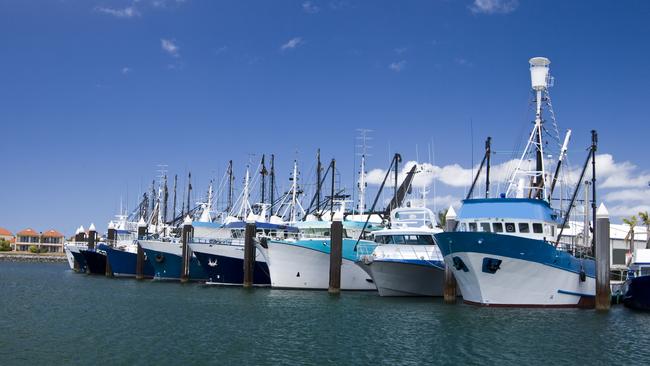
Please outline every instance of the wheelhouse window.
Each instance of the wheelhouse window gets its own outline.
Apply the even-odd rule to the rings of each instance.
[[[515,233],[516,231],[516,227],[514,223],[506,223],[505,226],[506,232],[509,233]]]
[[[486,232],[490,232],[490,223],[488,223],[482,222],[481,224],[480,222],[481,231]]]
[[[496,232],[503,232],[503,224],[501,223],[493,223],[493,231]]]
[[[540,223],[533,223],[533,232],[536,233],[543,233],[543,225]]]
[[[469,223],[469,231],[474,232],[478,231],[477,230],[477,223],[473,222],[474,223]]]
[[[518,224],[519,228],[519,232],[522,233],[528,233],[530,232],[530,228],[529,223],[520,223]]]

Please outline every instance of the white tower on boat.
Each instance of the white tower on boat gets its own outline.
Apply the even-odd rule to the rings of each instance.
[[[531,132],[526,146],[514,172],[510,178],[506,196],[514,194],[518,197],[522,197],[527,188],[529,198],[536,198],[551,199],[547,193],[548,187],[548,176],[546,172],[544,148],[544,140],[543,138],[545,131],[543,127],[542,108],[552,80],[549,71],[550,59],[543,57],[534,57],[529,60],[531,80],[531,87],[535,94],[536,108],[534,126]],[[525,161],[529,162],[528,156],[535,154],[535,167],[521,166]]]

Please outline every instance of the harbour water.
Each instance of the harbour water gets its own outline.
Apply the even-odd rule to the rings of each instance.
[[[480,308],[467,305],[444,305],[441,299],[423,298],[380,298],[376,292],[344,292],[338,298],[321,291],[294,291],[257,288],[248,291],[240,288],[116,279],[73,273],[63,264],[16,263],[0,261],[0,364],[157,364],[414,364],[518,364],[525,359],[530,364],[646,364],[650,357],[650,315],[617,306],[607,313],[599,313],[593,310],[553,309]]]

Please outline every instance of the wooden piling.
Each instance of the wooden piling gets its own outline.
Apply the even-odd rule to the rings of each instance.
[[[91,226],[89,227],[88,236],[88,241],[87,248],[90,250],[95,248],[95,246],[97,235],[96,230],[94,224],[91,223]]]
[[[190,260],[192,255],[189,247],[189,243],[192,237],[192,220],[188,215],[183,223],[182,230],[182,258],[180,280],[181,283],[185,283],[189,281],[190,277],[189,274]]]
[[[107,235],[107,245],[113,247],[115,246],[116,236],[116,230],[114,226],[113,222],[110,222],[108,226]],[[107,253],[106,258],[106,265],[105,276],[108,277],[113,277],[113,273],[112,268],[111,269],[109,258]]]
[[[602,310],[606,311],[610,309],[611,303],[610,270],[610,223],[608,211],[602,202],[596,213],[595,244],[596,274],[596,291],[595,306],[597,310]]]
[[[331,294],[340,294],[341,280],[342,252],[343,228],[342,222],[338,220],[331,222],[330,237],[330,250],[329,285],[328,292]]]
[[[255,241],[254,243],[255,238],[256,226],[254,222],[247,222],[245,230],[244,257],[244,274],[243,287],[248,288],[252,287],[254,283],[254,271],[256,252]]]
[[[444,285],[443,290],[444,302],[450,304],[455,304],[457,300],[457,284],[451,267],[445,264]],[[456,227],[457,223],[455,211],[451,205],[447,212],[445,219],[445,231],[454,231]]]
[[[136,279],[140,280],[144,279],[144,252],[141,246],[138,241],[137,247],[136,266]],[[147,233],[147,224],[142,217],[138,223],[138,227],[137,230],[138,240],[146,239]]]

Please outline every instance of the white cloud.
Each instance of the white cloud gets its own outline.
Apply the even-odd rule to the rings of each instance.
[[[161,46],[164,51],[175,57],[179,57],[179,48],[175,42],[174,40],[165,39],[161,39]]]
[[[95,9],[99,12],[107,14],[119,18],[131,18],[136,17],[141,15],[136,8],[132,6],[129,6],[124,8],[118,8],[98,7]]]
[[[285,50],[297,48],[298,47],[304,43],[301,37],[294,37],[281,46],[281,50]]]
[[[400,72],[405,68],[406,64],[406,60],[400,60],[402,61],[394,62],[393,62],[388,66],[391,70],[396,72]]]
[[[320,10],[320,8],[311,1],[306,1],[302,3],[302,7],[303,11],[310,14],[314,14],[319,12]]]
[[[124,67],[121,69],[121,73],[125,75],[131,73],[132,71],[132,69],[128,67]]]
[[[650,184],[650,173],[644,172],[638,172],[638,167],[630,162],[626,162],[616,163],[612,155],[608,154],[599,154],[596,159],[597,179],[601,181],[600,188],[639,188],[648,187]]]
[[[477,14],[505,14],[513,12],[517,8],[519,4],[519,0],[476,0],[469,6],[470,12]]]

